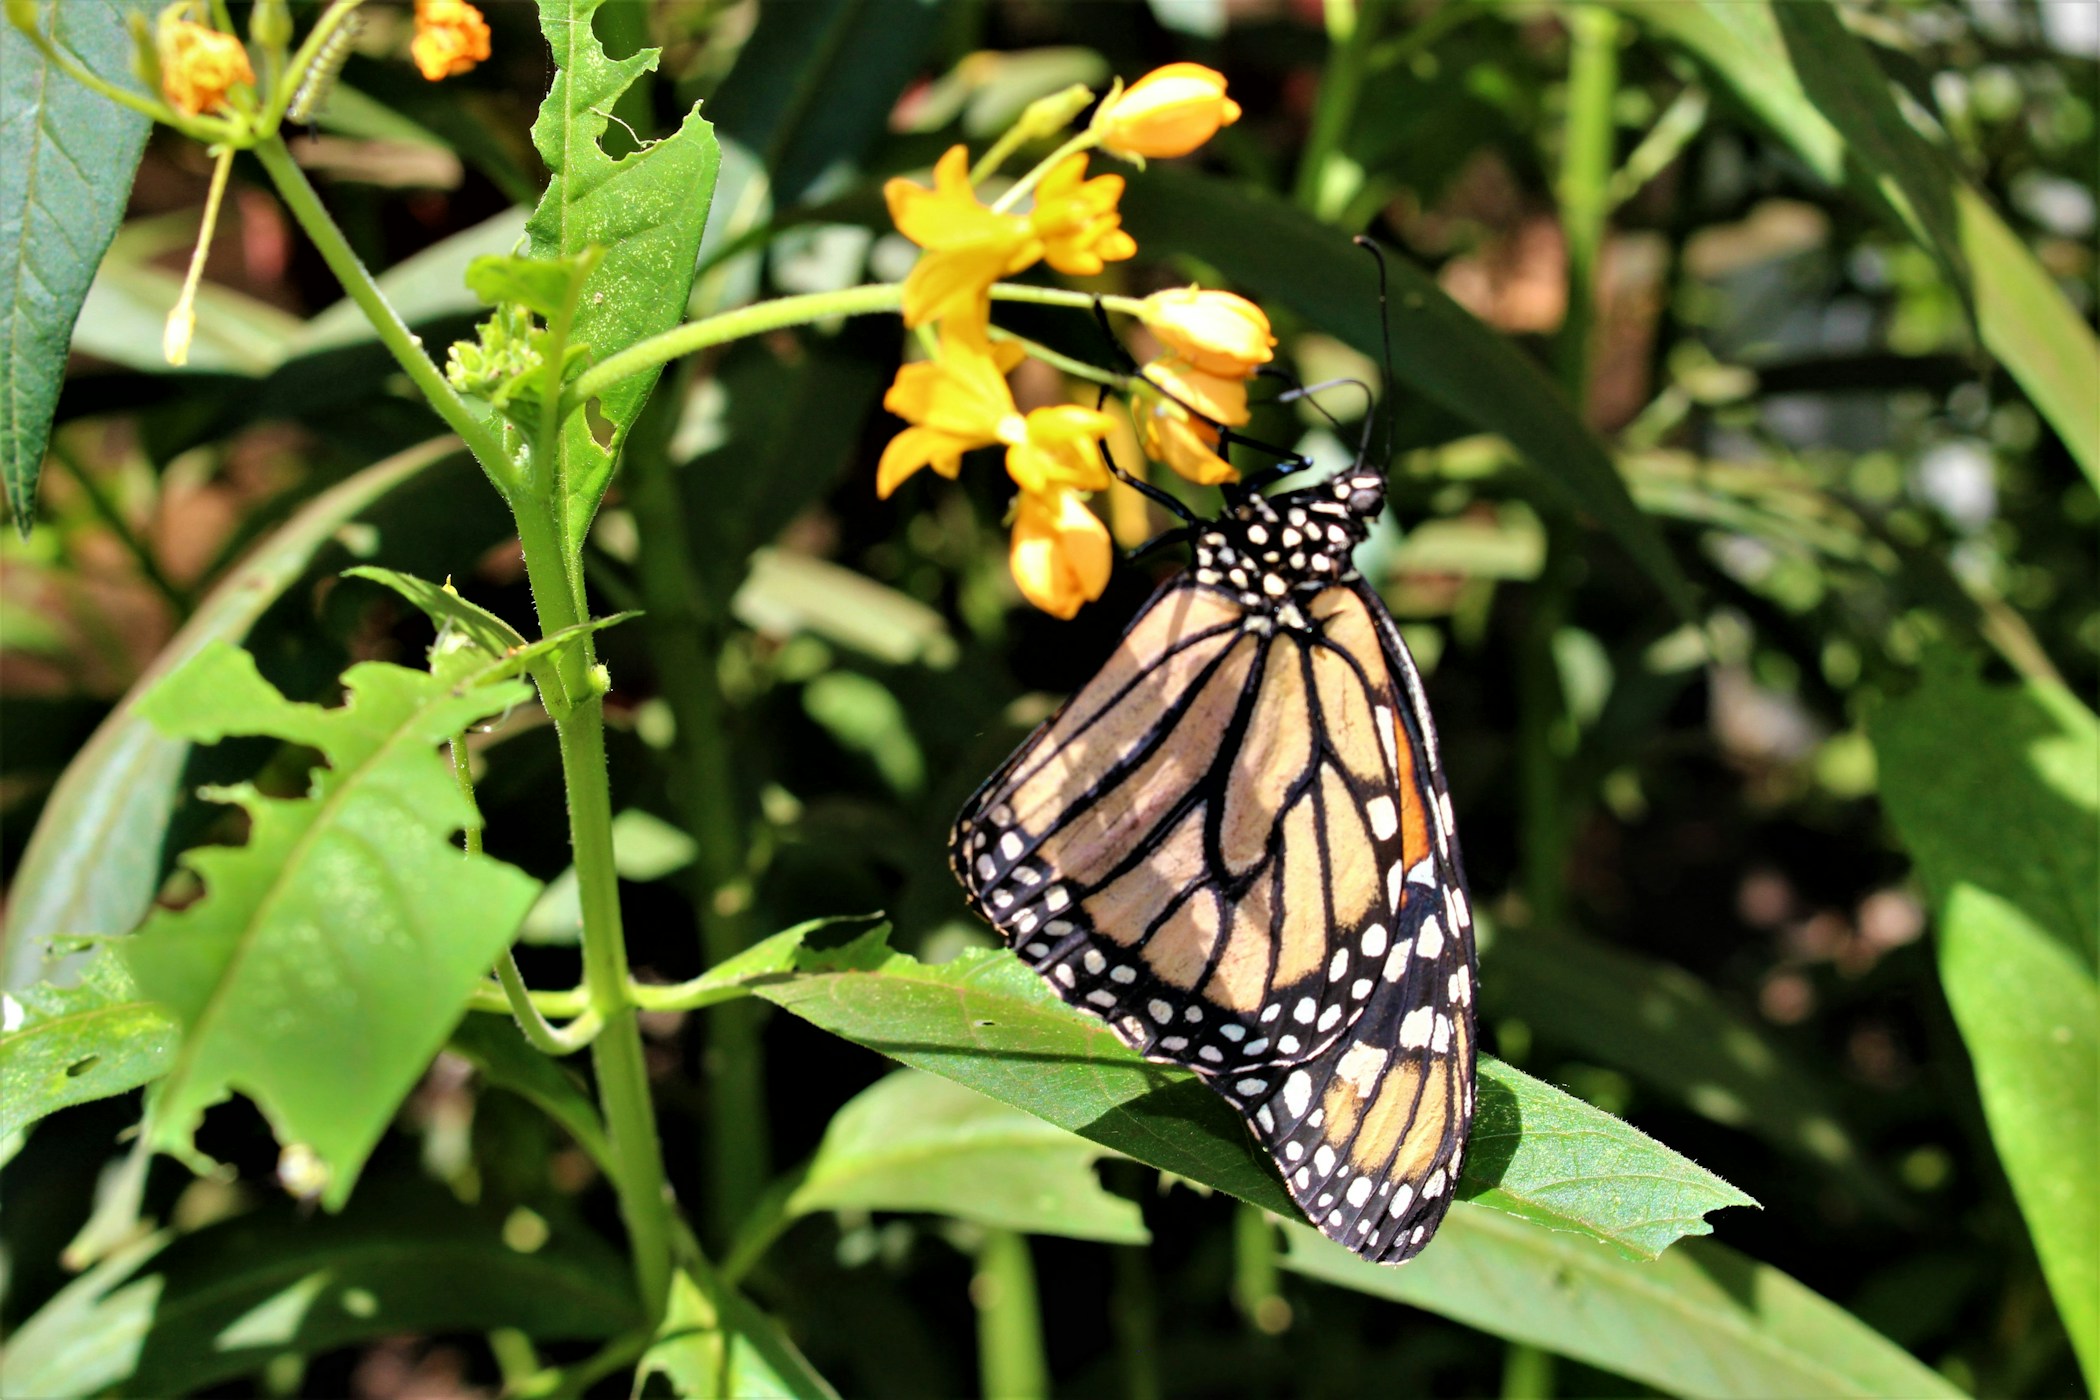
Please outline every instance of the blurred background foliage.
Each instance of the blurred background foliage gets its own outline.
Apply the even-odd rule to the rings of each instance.
[[[1376,382],[1374,306],[1322,314],[1364,271],[1263,255],[1262,219],[1376,235],[1539,370],[1533,392],[1575,407],[1589,438],[1431,336],[1401,343],[1392,518],[1362,555],[1427,672],[1483,925],[1482,1021],[1490,1050],[1649,1130],[1763,1202],[1719,1217],[1719,1238],[1810,1286],[1977,1394],[2070,1394],[2081,1375],[1978,1090],[1973,1023],[1935,957],[1936,876],[1880,762],[1901,753],[1921,812],[1969,734],[1991,756],[1990,706],[1943,708],[1921,744],[1890,709],[1938,675],[2094,689],[2100,675],[2094,463],[2074,456],[2084,425],[2008,364],[1978,297],[2017,297],[1889,211],[1906,178],[1830,167],[1684,5],[1178,0],[1115,4],[612,3],[597,26],[614,54],[661,44],[665,62],[616,108],[640,140],[703,100],[725,158],[692,312],[900,275],[912,252],[884,229],[879,182],[997,133],[1035,96],[1188,58],[1224,71],[1247,114],[1188,169],[1134,175],[1125,208],[1143,255],[1085,286],[1140,293],[1193,278],[1257,296],[1300,379]],[[932,960],[986,942],[945,869],[946,831],[965,794],[1102,656],[1169,561],[1129,568],[1072,624],[1021,608],[1006,572],[998,472],[873,497],[898,327],[874,320],[743,343],[673,368],[642,422],[591,541],[598,610],[647,610],[603,639],[631,957],[643,976],[678,980],[799,919],[885,909],[898,946]],[[346,504],[339,488],[434,427],[254,171],[237,168],[188,370],[169,372],[157,352],[209,171],[199,148],[159,132],[78,327],[33,533],[0,537],[0,856],[13,874],[43,813],[42,880],[124,849],[151,893],[182,846],[229,834],[221,810],[189,799],[89,828],[56,781],[112,707],[257,542],[302,538],[236,624],[268,676],[294,698],[328,699],[351,659],[420,657],[428,625],[385,591],[338,574],[364,560],[441,579],[523,626],[532,613],[501,509],[463,458],[433,461]],[[882,1397],[1036,1389],[1014,1293],[1031,1279],[1047,1383],[1072,1394],[1628,1393],[1628,1379],[1278,1269],[1275,1243],[1233,1207],[1110,1160],[1105,1200],[1028,1239],[968,1214],[873,1212],[821,1191],[745,1284],[841,1391]],[[526,134],[549,68],[528,8],[492,6],[496,61],[438,90],[393,63],[401,16],[376,6],[334,101],[294,149],[426,344],[470,333],[464,263],[514,242],[539,175]],[[2093,317],[2098,6],[2006,0],[1874,0],[1842,14],[1886,99],[1999,213],[2076,320]],[[722,1247],[778,1172],[881,1120],[883,1060],[748,1002],[647,1024],[674,1185]],[[410,1102],[343,1221],[422,1240],[458,1227],[446,1195],[512,1230],[580,1222],[617,1232],[594,1166],[460,1045]],[[276,1393],[438,1394],[499,1385],[530,1310],[551,1308],[512,1246],[485,1300],[373,1340],[353,1326],[267,1368]],[[60,1115],[9,1144],[0,1329],[45,1305],[137,1104],[116,1099]],[[578,964],[555,749],[535,710],[478,738],[488,850],[550,882],[519,952],[534,985],[569,986]],[[153,1166],[147,1211],[188,1231],[225,1221],[269,1236],[275,1145],[249,1105],[216,1109],[199,1140],[239,1181]],[[1332,464],[1353,452],[1365,396],[1336,389],[1332,424],[1303,405],[1264,408],[1253,431]],[[1642,511],[1630,534],[1573,507],[1577,461],[1540,455],[1553,432],[1614,466]],[[1051,1177],[1092,1171],[1098,1152],[1022,1119],[1011,1150]],[[1109,354],[1085,316],[1016,306],[1001,319],[1072,355]],[[254,742],[181,755],[178,794],[269,758]],[[35,977],[34,937],[80,929],[12,906],[7,979]],[[230,1367],[162,1357],[168,1386],[234,1384],[265,1352]],[[1026,407],[1072,392],[1038,363],[1017,385]],[[206,1279],[243,1247],[223,1231],[188,1256]],[[1106,505],[1129,544],[1163,523],[1119,498]],[[2090,893],[2069,940],[2091,976]]]

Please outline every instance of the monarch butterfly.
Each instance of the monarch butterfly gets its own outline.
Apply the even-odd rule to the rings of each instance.
[[[951,864],[975,907],[1066,1002],[1097,1015],[1145,1057],[1192,1069],[1241,1113],[1310,1220],[1327,1235],[1375,1261],[1401,1264],[1423,1249],[1453,1197],[1475,1102],[1474,948],[1469,904],[1437,742],[1419,674],[1391,616],[1351,560],[1384,504],[1385,478],[1359,465],[1327,481],[1267,498],[1244,488],[1195,533],[1193,566],[1158,588],[1100,672],[1027,740],[967,803],[952,834]]]

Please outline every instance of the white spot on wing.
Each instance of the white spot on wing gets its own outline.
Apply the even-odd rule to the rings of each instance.
[[[1294,1117],[1302,1116],[1309,1105],[1312,1087],[1310,1075],[1305,1070],[1297,1070],[1287,1077],[1283,1087],[1283,1097],[1287,1111]]]
[[[1365,810],[1375,837],[1380,840],[1390,839],[1398,830],[1398,821],[1396,808],[1392,798],[1386,795],[1381,795],[1367,804]]]
[[[1360,947],[1362,954],[1367,958],[1377,958],[1385,952],[1389,933],[1383,924],[1373,923],[1366,928],[1361,936]]]
[[[1444,939],[1444,931],[1436,916],[1432,913],[1424,921],[1415,941],[1415,954],[1425,959],[1435,958],[1441,953]]]
[[[1431,1007],[1424,1005],[1415,1008],[1404,1017],[1400,1027],[1398,1040],[1401,1048],[1418,1049],[1428,1044],[1433,1027],[1434,1012]]]

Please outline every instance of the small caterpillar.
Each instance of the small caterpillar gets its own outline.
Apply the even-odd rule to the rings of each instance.
[[[326,104],[364,22],[361,14],[354,12],[346,15],[315,55],[286,108],[286,120],[301,125],[310,123],[318,110]]]

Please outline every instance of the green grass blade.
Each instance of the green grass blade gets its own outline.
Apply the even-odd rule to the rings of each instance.
[[[1693,616],[1689,586],[1657,527],[1637,508],[1606,451],[1539,367],[1508,340],[1460,307],[1430,278],[1397,253],[1387,252],[1394,370],[1399,383],[1482,429],[1506,437],[1565,503],[1594,517],[1648,575],[1682,616]],[[1343,236],[1282,202],[1224,182],[1162,167],[1132,179],[1123,203],[1126,223],[1143,246],[1174,248],[1215,267],[1242,291],[1290,309],[1374,359],[1381,353],[1377,271],[1372,259]]]
[[[2090,1168],[2100,1135],[2100,949],[2100,720],[2067,691],[2039,684],[1995,688],[1942,663],[1913,694],[1890,703],[1870,724],[1886,808],[1935,903],[1941,981],[1973,1063],[1986,1119],[2067,1330],[2089,1380],[2100,1380],[2100,1180]]]

